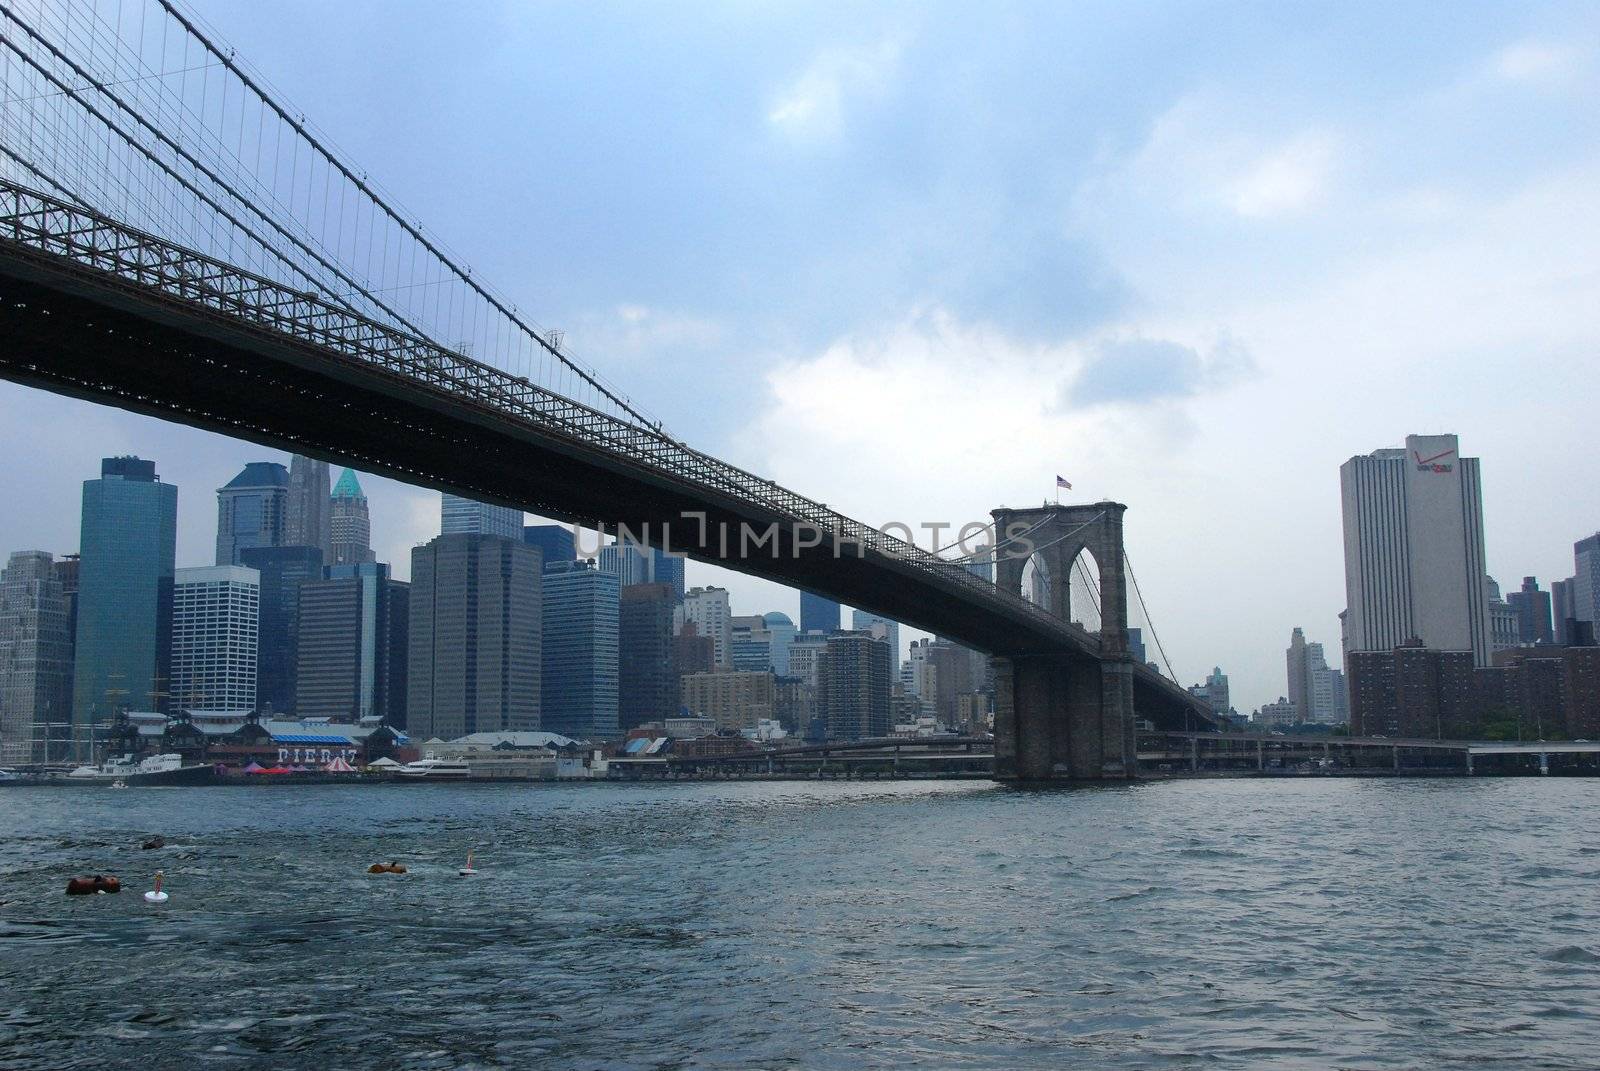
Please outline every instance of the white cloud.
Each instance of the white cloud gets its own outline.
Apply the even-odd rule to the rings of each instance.
[[[1563,81],[1577,71],[1583,59],[1583,53],[1571,45],[1532,40],[1527,40],[1513,44],[1496,53],[1490,64],[1491,71],[1498,77],[1509,81],[1527,83],[1549,83]]]
[[[1306,132],[1298,135],[1266,152],[1234,179],[1229,200],[1237,215],[1249,218],[1264,219],[1298,212],[1313,204],[1325,189],[1336,161],[1336,140],[1324,132]]]
[[[1156,119],[1142,147],[1124,161],[1116,162],[1080,192],[1079,215],[1094,215],[1105,203],[1118,204],[1130,200],[1183,215],[1268,220],[1302,213],[1327,198],[1341,163],[1354,151],[1346,135],[1325,126],[1295,126],[1264,114],[1258,109],[1202,91],[1184,96]]]
[[[855,99],[880,95],[888,86],[899,63],[901,47],[897,40],[889,39],[871,47],[833,48],[821,52],[801,74],[777,93],[767,113],[767,120],[774,127],[794,136],[807,139],[827,139],[835,136],[844,128],[847,106]]]

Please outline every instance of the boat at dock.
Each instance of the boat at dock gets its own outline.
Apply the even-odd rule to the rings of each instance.
[[[62,781],[75,784],[99,784],[115,787],[130,787],[138,785],[173,785],[202,783],[213,779],[215,769],[209,764],[184,764],[181,755],[168,753],[138,758],[129,754],[109,759],[99,765],[85,765],[72,770]]]
[[[470,775],[470,767],[467,762],[459,760],[447,760],[428,757],[403,765],[393,772],[398,778],[409,780],[466,780]]]

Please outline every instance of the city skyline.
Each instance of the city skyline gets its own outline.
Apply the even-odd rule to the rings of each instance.
[[[1130,505],[1127,537],[1180,682],[1222,665],[1243,709],[1278,696],[1282,637],[1295,624],[1332,638],[1342,604],[1337,487],[1323,474],[1402,431],[1454,431],[1483,463],[1487,569],[1507,590],[1528,574],[1547,584],[1571,574],[1566,545],[1595,529],[1596,500],[1548,463],[1549,444],[1583,440],[1592,321],[1587,309],[1596,250],[1569,221],[1594,215],[1600,169],[1588,101],[1597,81],[1593,11],[1542,5],[1440,28],[1408,8],[1326,17],[1312,36],[1276,23],[1231,28],[1217,48],[1178,67],[1157,63],[1133,95],[1111,55],[1188,55],[1198,15],[1148,11],[1136,27],[1099,23],[1108,47],[1077,53],[1085,108],[1054,108],[1051,88],[980,76],[955,93],[934,77],[956,57],[991,76],[1037,62],[1036,42],[1053,39],[1055,15],[1029,33],[883,10],[842,29],[811,13],[725,15],[770,58],[757,67],[716,51],[731,79],[665,108],[640,88],[664,77],[654,35],[706,37],[703,12],[670,31],[652,18],[597,27],[567,12],[469,11],[381,21],[359,5],[332,13],[303,6],[323,30],[308,41],[282,12],[216,11],[218,30],[458,249],[691,442],[870,521],[982,519],[991,507],[1045,498],[1062,471],[1084,498],[1113,497]],[[192,526],[195,491],[223,486],[259,449],[6,385],[0,392],[0,445],[20,460],[12,491],[35,508],[0,520],[0,546],[74,550],[60,473],[86,479],[101,455],[139,452],[185,491],[179,563],[206,564]],[[574,63],[616,64],[591,52],[602,39],[635,60],[581,121],[549,106],[561,81],[506,59],[533,38],[563,41]],[[436,496],[368,477],[379,555],[403,574],[410,546],[431,536]],[[385,103],[417,88],[378,56],[425,47],[452,103],[399,113]],[[794,597],[768,584],[690,563],[689,585],[727,585],[738,608],[798,613]],[[497,168],[450,150],[485,131],[457,122],[463,111],[543,133],[537,147],[496,139]],[[687,142],[726,167],[670,170],[672,204],[731,205],[728,211],[661,212],[659,163]],[[1469,135],[1517,145],[1493,163],[1427,150]],[[1025,139],[989,118],[1015,109],[1053,117]],[[554,176],[541,167],[549,143],[596,145]],[[1342,78],[1339,55],[1366,55],[1363,79]],[[989,161],[1035,176],[1019,187],[994,178]],[[910,256],[878,255],[889,242],[909,242]]]

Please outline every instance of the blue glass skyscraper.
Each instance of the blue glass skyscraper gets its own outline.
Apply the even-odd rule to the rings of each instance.
[[[274,547],[283,545],[288,508],[290,479],[288,470],[281,464],[273,462],[251,462],[226,485],[218,490],[218,519],[216,549],[216,565],[240,565],[239,551],[248,547]]]
[[[83,484],[73,719],[76,735],[87,740],[87,726],[110,719],[121,707],[165,709],[169,670],[177,503],[177,486],[159,482],[153,462],[133,457],[104,458],[101,477]]]
[[[523,539],[527,544],[540,548],[545,566],[557,562],[571,562],[576,560],[576,543],[573,531],[570,527],[557,524],[528,525],[523,528]]]
[[[839,603],[821,596],[802,591],[801,596],[801,614],[800,631],[830,633],[839,629],[841,622],[841,608]]]
[[[585,562],[553,563],[543,574],[542,620],[543,624],[541,728],[585,741],[609,738],[619,735],[619,613],[620,585],[618,575],[602,571]]]

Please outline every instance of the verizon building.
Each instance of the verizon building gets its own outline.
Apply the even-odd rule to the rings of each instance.
[[[1390,651],[1408,641],[1420,640],[1425,648],[1447,651],[1472,651],[1476,665],[1488,666],[1490,654],[1479,459],[1459,456],[1456,435],[1407,436],[1404,449],[1384,449],[1348,460],[1341,468],[1347,605],[1346,628],[1347,652]]]

